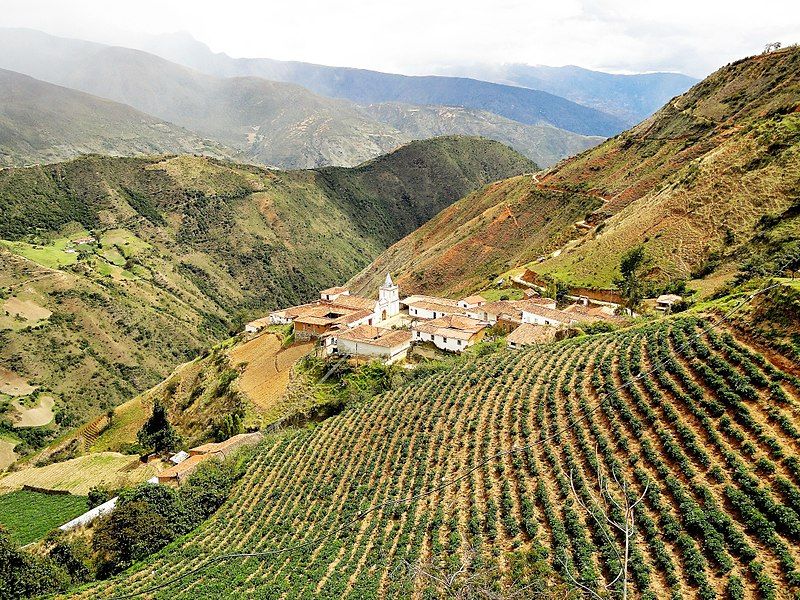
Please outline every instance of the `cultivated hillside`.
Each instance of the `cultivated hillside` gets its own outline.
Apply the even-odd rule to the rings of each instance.
[[[754,253],[773,254],[786,251],[798,239],[800,183],[800,48],[795,47],[745,59],[720,69],[638,126],[537,176],[497,183],[478,194],[452,206],[423,230],[399,242],[377,260],[376,270],[396,272],[415,290],[472,289],[488,275],[483,265],[488,262],[495,273],[543,257],[529,267],[579,285],[606,287],[611,284],[620,256],[629,248],[643,243],[652,261],[652,277],[662,280],[712,272],[718,264],[750,257]],[[482,260],[470,265],[461,248],[480,248]],[[417,263],[407,260],[412,253],[424,255],[425,275],[416,276]],[[375,268],[358,277],[359,286],[375,280]],[[545,255],[558,250],[558,255],[544,260]],[[562,247],[567,238],[576,238],[572,244]],[[537,228],[525,223],[538,218]],[[438,232],[432,239],[424,232]]]
[[[0,69],[0,167],[59,161],[90,153],[101,153],[111,155],[131,155],[173,153],[200,153],[223,158],[235,156],[235,151],[225,148],[219,143],[203,139],[193,133],[135,110],[128,106],[77,91],[43,82],[21,74]]]
[[[363,108],[345,99],[324,97],[295,84],[269,81],[257,73],[236,77],[223,77],[202,73],[141,51],[57,37],[25,29],[0,29],[0,67],[113,100],[189,129],[237,150],[249,162],[284,168],[306,168],[327,165],[353,166],[391,150],[414,139],[456,134],[479,135],[506,143],[543,165],[549,165],[561,158],[598,143],[600,139],[549,127],[520,123],[488,112],[460,110],[455,120],[450,109],[405,106],[383,109]],[[612,130],[605,126],[589,133],[604,134]],[[552,122],[543,117],[525,123]],[[590,110],[574,105],[578,111]]]
[[[459,197],[490,181],[536,168],[531,162],[497,142],[473,138],[443,138],[410,144],[389,155],[352,169],[282,172],[191,156],[135,158],[88,157],[47,166],[0,171],[0,361],[0,365],[56,396],[56,408],[82,418],[156,384],[176,365],[240,327],[244,319],[312,298],[318,290],[347,280],[390,244],[411,231]],[[90,233],[98,243],[81,243]]]
[[[618,573],[624,540],[597,511],[602,488],[597,471],[607,477],[616,502],[622,502],[618,485],[626,485],[632,500],[640,495],[628,574],[628,593],[636,597],[694,597],[783,598],[797,591],[800,529],[800,471],[797,460],[800,395],[798,381],[702,319],[668,320],[612,334],[587,336],[517,353],[506,351],[461,361],[454,369],[429,375],[347,410],[319,425],[268,436],[228,503],[199,529],[113,581],[95,584],[73,597],[92,598],[148,593],[151,586],[160,586],[154,597],[173,598],[297,597],[336,598],[419,598],[448,596],[435,582],[452,576],[455,586],[480,585],[482,572],[496,590],[523,586],[530,567],[543,558],[557,572],[594,590],[621,592]],[[221,561],[216,557],[231,553],[257,553]],[[623,519],[610,507],[610,518]]]

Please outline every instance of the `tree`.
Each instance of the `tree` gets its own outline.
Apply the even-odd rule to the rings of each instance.
[[[22,550],[17,549],[10,539],[6,531],[0,526],[0,600],[24,598],[43,595],[66,589],[66,577],[51,560],[39,557]]]
[[[140,445],[146,449],[151,449],[156,452],[172,452],[176,450],[180,444],[180,438],[171,424],[168,419],[166,407],[158,400],[156,400],[153,407],[153,412],[137,434],[137,439]]]
[[[612,482],[605,474],[601,466],[599,452],[595,449],[595,461],[597,465],[597,484],[600,494],[596,496],[587,490],[591,506],[582,497],[576,489],[573,471],[570,471],[570,487],[577,503],[596,523],[600,531],[605,531],[608,526],[612,531],[604,534],[611,543],[614,530],[621,539],[618,546],[612,542],[612,547],[620,566],[616,575],[600,594],[575,578],[564,558],[560,558],[568,580],[590,597],[599,600],[607,598],[615,585],[621,586],[620,597],[624,600],[628,598],[628,576],[631,551],[636,533],[635,519],[636,507],[645,499],[649,486],[649,481],[639,496],[634,497],[633,492],[624,478],[618,477],[615,470],[611,470]]]
[[[644,273],[649,262],[643,245],[639,245],[629,250],[621,257],[619,269],[621,276],[615,279],[614,283],[620,292],[625,301],[626,308],[632,313],[639,307],[644,297]]]
[[[553,279],[548,285],[545,294],[546,292],[547,297],[554,299],[558,305],[563,304],[570,292],[570,287],[562,281]]]

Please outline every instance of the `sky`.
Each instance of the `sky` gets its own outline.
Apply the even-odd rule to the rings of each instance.
[[[700,77],[733,60],[762,51],[766,42],[800,43],[800,3],[796,0],[719,1],[699,0],[481,0],[223,0],[0,0],[0,26],[30,27],[55,34],[123,45],[137,34],[187,32],[216,51],[236,57],[262,57],[366,68],[409,74],[439,73],[470,64],[524,63],[557,66],[569,64],[613,72],[676,71]]]

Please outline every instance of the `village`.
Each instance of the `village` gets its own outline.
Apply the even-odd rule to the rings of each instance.
[[[617,315],[618,304],[579,297],[560,310],[555,299],[543,297],[535,286],[525,287],[523,299],[488,301],[481,295],[470,295],[459,300],[425,295],[412,295],[401,299],[399,287],[387,273],[376,300],[352,294],[346,287],[335,287],[321,290],[319,300],[275,311],[246,325],[245,332],[253,334],[271,326],[291,324],[296,341],[317,340],[317,353],[324,357],[337,356],[394,363],[406,359],[413,346],[429,344],[444,352],[459,353],[490,335],[494,337],[505,334],[508,348],[516,349],[553,340],[577,325],[600,322],[621,323],[626,319]]]

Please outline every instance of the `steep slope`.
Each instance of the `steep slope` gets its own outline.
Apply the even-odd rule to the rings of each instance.
[[[15,72],[0,69],[0,167],[59,161],[89,153],[101,153],[111,155],[125,155],[175,153],[200,153],[222,158],[235,156],[235,152],[216,142],[205,140],[193,133],[135,110],[128,106],[37,80]]]
[[[542,90],[617,116],[632,125],[649,116],[672,98],[686,91],[696,83],[697,79],[678,73],[663,72],[634,74],[614,74],[596,71],[574,66],[553,67],[540,65],[512,64],[493,65],[488,64],[448,68],[448,74],[479,78],[484,80]]]
[[[344,98],[360,104],[391,102],[421,105],[439,105],[468,108],[489,112],[527,124],[547,123],[559,128],[586,135],[608,136],[617,133],[630,123],[610,114],[580,105],[550,93],[462,77],[408,76],[351,68],[333,67],[293,61],[281,61],[263,58],[233,58],[223,53],[214,53],[204,44],[185,34],[168,34],[160,36],[138,38],[138,47],[203,72],[219,76],[257,76],[272,80],[295,83],[327,97]]]
[[[517,353],[506,350],[462,361],[452,369],[418,378],[368,402],[358,403],[320,425],[268,436],[230,500],[207,524],[120,577],[75,592],[75,599],[145,594],[155,585],[163,598],[313,597],[318,598],[447,598],[433,576],[453,579],[449,592],[490,579],[491,590],[518,591],[526,565],[542,559],[567,580],[570,575],[592,590],[622,596],[618,573],[625,540],[599,513],[598,499],[607,488],[620,503],[624,484],[631,499],[644,496],[636,508],[627,584],[628,597],[725,597],[727,589],[740,590],[743,598],[777,597],[797,591],[798,494],[797,447],[797,380],[702,320],[667,320],[609,335],[588,336]],[[623,519],[608,507],[612,519]]]
[[[390,270],[418,290],[473,289],[486,273],[483,262],[499,266],[494,272],[535,260],[529,268],[579,285],[609,287],[622,252],[643,243],[652,261],[652,278],[662,280],[708,272],[716,264],[737,260],[757,252],[780,253],[800,238],[798,207],[800,188],[800,48],[792,47],[779,52],[747,58],[722,68],[638,126],[535,177],[502,182],[452,206],[426,225],[426,229],[398,242],[357,278],[358,286],[374,281],[375,269]],[[422,252],[427,273],[424,280],[414,276],[419,264],[408,257]],[[471,264],[460,249],[480,247],[482,260]],[[497,189],[514,191],[516,200],[509,204],[504,194],[492,197]],[[552,210],[559,198],[565,202],[563,209]],[[425,231],[437,231],[436,238],[426,239]],[[563,243],[572,237],[576,240],[562,248]],[[485,211],[479,219],[475,207]],[[516,222],[522,223],[515,235]]]
[[[92,156],[48,166],[0,171],[0,300],[0,364],[57,397],[56,408],[83,417],[157,383],[176,365],[240,326],[243,320],[273,308],[309,300],[320,289],[345,281],[389,245],[464,194],[489,181],[536,168],[531,162],[498,143],[476,138],[443,138],[409,144],[389,155],[353,169],[279,172],[198,157],[114,158]],[[81,241],[91,233],[98,243]],[[18,306],[28,307],[20,316]]]

